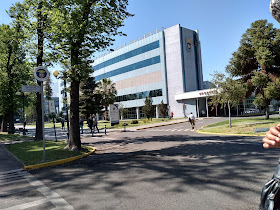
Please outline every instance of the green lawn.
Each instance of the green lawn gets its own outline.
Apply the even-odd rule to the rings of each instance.
[[[41,141],[27,141],[27,142],[11,144],[5,146],[9,151],[22,161],[23,161],[25,165],[33,165],[37,164],[42,163],[43,155],[43,142]],[[83,154],[88,151],[87,148],[83,146],[84,150],[79,152],[74,152],[66,150],[64,150],[65,145],[65,141],[57,141],[59,142],[51,141],[46,141],[45,143],[46,161],[44,162],[48,162],[67,158]]]
[[[264,117],[260,117],[256,118],[250,118],[238,119],[232,120],[232,125],[231,129],[229,126],[229,122],[228,120],[221,122],[209,125],[199,130],[199,131],[212,133],[231,134],[238,134],[242,135],[243,134],[250,135],[254,135],[265,136],[266,132],[254,132],[255,127],[256,128],[269,128],[276,125],[280,122],[280,118],[271,118],[267,120],[264,119]]]

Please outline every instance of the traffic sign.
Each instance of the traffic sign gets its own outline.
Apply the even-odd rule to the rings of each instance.
[[[35,69],[33,73],[34,76],[36,80],[44,82],[45,81],[49,78],[50,74],[46,67],[40,66],[36,68]]]
[[[28,86],[22,85],[21,87],[21,91],[24,92],[41,92],[41,87],[39,86]]]

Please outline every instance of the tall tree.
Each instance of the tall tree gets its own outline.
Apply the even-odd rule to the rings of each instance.
[[[222,107],[227,106],[229,111],[229,127],[233,127],[231,125],[231,107],[236,106],[242,102],[245,98],[246,93],[247,89],[246,88],[241,80],[235,80],[231,78],[225,76],[224,74],[215,72],[212,82],[214,86],[219,88],[213,89],[214,94],[215,95],[211,96],[211,101],[208,103],[214,107],[217,103],[222,105]]]
[[[25,51],[23,47],[25,43],[25,36],[21,25],[18,20],[22,17],[18,14],[10,12],[11,17],[15,18],[15,21],[10,25],[1,25],[0,28],[0,93],[0,112],[2,115],[2,124],[1,128],[3,132],[7,130],[7,122],[9,125],[8,133],[15,133],[14,126],[14,115],[16,110],[19,106],[19,100],[16,96],[16,92],[20,90],[21,85],[26,84],[30,78],[29,78],[28,74],[29,74],[28,64],[26,61],[26,56]]]
[[[109,120],[108,113],[108,109],[109,105],[114,103],[116,98],[117,92],[116,88],[115,87],[115,83],[113,83],[110,79],[104,78],[98,83],[98,86],[96,90],[96,93],[101,95],[101,103],[104,107],[105,109],[105,113],[104,113],[106,121],[107,120]]]
[[[280,90],[279,82],[280,70],[280,29],[273,28],[273,24],[267,22],[267,20],[259,20],[252,23],[250,28],[242,36],[238,50],[234,52],[229,64],[226,68],[227,72],[232,76],[241,77],[242,81],[247,84],[248,90],[246,97],[249,97],[254,92],[257,97],[256,98],[254,103],[264,106],[266,109],[266,119],[269,119],[269,111],[268,107],[272,98],[270,92],[271,91],[275,92],[276,90]],[[273,99],[280,99],[280,93]]]
[[[132,16],[127,11],[128,0],[66,0],[50,0],[52,3],[52,7],[49,14],[52,19],[51,38],[51,43],[54,47],[62,62],[65,60],[70,60],[70,71],[68,75],[71,81],[70,94],[70,131],[69,148],[74,149],[81,149],[81,144],[79,128],[79,91],[80,81],[91,73],[92,69],[90,65],[93,61],[93,53],[99,50],[104,49],[112,44],[113,38],[111,37],[118,35],[123,35],[123,33],[118,31],[127,17]]]
[[[46,40],[49,36],[50,32],[46,30],[51,28],[50,23],[49,14],[50,6],[53,2],[49,0],[23,0],[22,3],[17,3],[11,7],[11,10],[20,14],[22,14],[21,23],[23,25],[25,33],[29,36],[29,43],[28,48],[25,48],[33,62],[33,69],[38,66],[50,66],[50,56],[46,55],[52,55],[50,48],[47,51],[45,48],[46,44]],[[36,125],[35,140],[43,140],[42,124],[41,93],[36,93],[37,98],[36,101],[36,112],[37,114]],[[42,83],[38,81],[39,86]],[[53,55],[52,59],[56,58]]]
[[[81,82],[80,88],[81,92],[80,99],[80,108],[81,114],[85,116],[87,118],[91,115],[89,114],[101,113],[101,111],[103,107],[101,104],[102,97],[100,94],[96,94],[95,91],[95,90],[97,86],[96,82],[95,82],[93,77],[88,77],[86,80]]]
[[[168,108],[167,104],[164,104],[163,99],[160,104],[158,106],[159,112],[161,116],[166,117],[168,114]]]
[[[148,119],[149,121],[150,117],[152,121],[153,113],[153,107],[152,102],[150,98],[146,97],[145,102],[144,101],[145,105],[143,107],[143,111],[145,115]]]

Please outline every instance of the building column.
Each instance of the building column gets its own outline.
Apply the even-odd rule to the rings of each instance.
[[[218,116],[218,112],[217,107],[218,109],[217,103],[215,103],[216,116],[217,118]]]
[[[156,118],[159,118],[159,112],[158,105],[156,105]]]
[[[206,97],[206,107],[207,117],[209,117],[208,106],[208,97]]]
[[[201,117],[200,116],[199,107],[199,99],[197,97],[197,118]]]
[[[137,119],[140,119],[140,108],[138,107],[136,107],[136,113]]]

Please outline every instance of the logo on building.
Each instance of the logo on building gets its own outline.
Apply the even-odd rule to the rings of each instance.
[[[188,38],[186,41],[187,49],[189,52],[191,48],[191,39]]]

